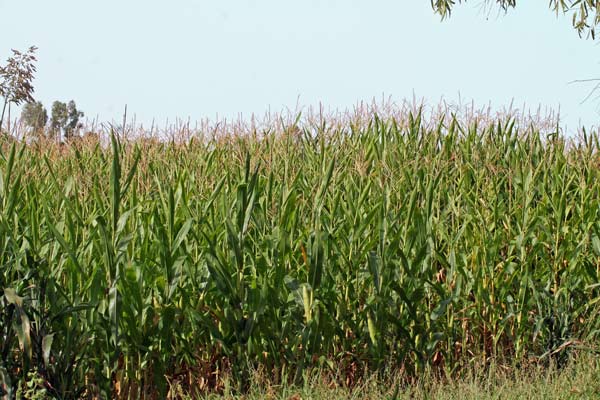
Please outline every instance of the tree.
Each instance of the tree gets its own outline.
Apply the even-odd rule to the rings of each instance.
[[[549,0],[549,8],[556,13],[572,13],[572,24],[580,36],[586,33],[595,40],[595,29],[600,23],[600,0]],[[434,11],[439,14],[444,18],[450,16],[453,7],[456,3],[461,4],[467,0],[430,0]],[[484,0],[486,4],[497,4],[502,10],[506,11],[510,8],[516,7],[516,0]]]
[[[48,120],[48,116],[46,110],[40,101],[34,102],[26,103],[22,111],[21,115],[21,119],[24,124],[34,129],[35,133],[40,133],[45,126]]]
[[[52,106],[51,113],[51,122],[50,124],[53,134],[57,136],[58,140],[60,140],[61,131],[66,125],[68,117],[68,112],[67,105],[64,103],[59,101],[55,101]]]
[[[31,46],[25,54],[13,49],[13,56],[8,58],[6,66],[0,66],[0,96],[4,98],[0,120],[0,130],[4,120],[5,112],[8,106],[10,111],[10,104],[19,105],[24,102],[34,102],[32,95],[34,90],[32,83],[36,69],[34,62],[37,60],[35,56],[36,46]]]
[[[65,137],[67,140],[72,138],[74,134],[75,130],[81,128],[81,125],[79,121],[84,115],[84,113],[78,110],[74,101],[70,100],[67,106],[68,117],[68,121],[65,128]]]
[[[83,111],[78,110],[75,102],[72,100],[67,104],[56,100],[53,104],[51,114],[51,128],[55,136],[60,137],[61,131],[64,132],[64,138],[68,140],[72,139],[77,129],[81,128],[80,120],[84,115]]]

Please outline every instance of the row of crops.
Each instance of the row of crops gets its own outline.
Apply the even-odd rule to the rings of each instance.
[[[472,364],[565,361],[572,352],[598,349],[600,322],[600,158],[596,133],[570,142],[558,134],[542,134],[534,127],[518,130],[511,118],[484,124],[447,118],[426,125],[418,112],[403,119],[380,119],[374,114],[368,124],[319,130],[316,134],[302,126],[265,134],[176,143],[121,140],[113,136],[109,146],[93,141],[68,146],[4,143],[0,164],[0,398],[38,389],[58,398],[163,398],[175,381],[191,390],[217,390],[226,376],[242,391],[257,369],[274,381],[302,379],[305,371],[317,368],[351,385],[363,373],[398,370],[410,379],[429,369],[457,373]]]

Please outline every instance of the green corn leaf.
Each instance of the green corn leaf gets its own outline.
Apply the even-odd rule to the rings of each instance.
[[[48,334],[43,337],[42,342],[42,351],[43,359],[44,363],[47,367],[50,366],[50,356],[52,345],[54,338],[54,334]]]

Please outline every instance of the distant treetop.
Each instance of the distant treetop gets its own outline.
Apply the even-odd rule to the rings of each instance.
[[[595,29],[600,23],[600,0],[549,0],[549,8],[557,14],[562,13],[568,13],[572,14],[572,22],[573,26],[577,31],[580,37],[585,34],[595,40]],[[430,0],[434,11],[439,14],[444,18],[450,16],[452,9],[456,3],[461,4],[467,0]],[[484,0],[486,4],[495,4],[499,6],[501,10],[508,11],[508,8],[516,8],[516,0]]]

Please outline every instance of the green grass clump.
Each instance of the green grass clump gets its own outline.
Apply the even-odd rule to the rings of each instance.
[[[262,382],[253,382],[247,393],[239,394],[227,388],[220,394],[212,394],[201,397],[210,400],[232,399],[237,400],[371,400],[379,399],[398,400],[453,400],[457,399],[472,400],[512,399],[537,400],[596,399],[600,397],[600,365],[597,359],[582,357],[558,370],[554,367],[535,367],[516,370],[491,367],[482,372],[472,368],[459,378],[451,379],[441,379],[430,374],[423,374],[413,385],[406,385],[396,376],[370,376],[351,388],[336,385],[317,373],[307,377],[302,385],[272,385]],[[181,390],[180,386],[174,385],[168,395],[171,398],[191,399],[192,397]]]
[[[511,118],[484,124],[447,118],[425,124],[420,113],[382,120],[375,115],[365,124],[294,126],[281,131],[170,143],[113,139],[109,147],[93,139],[68,146],[21,144],[5,145],[0,162],[0,386],[4,392],[16,393],[31,372],[44,380],[47,394],[62,398],[163,398],[175,382],[190,394],[223,390],[227,381],[240,393],[252,386],[253,372],[259,370],[271,383],[301,383],[307,371],[318,369],[334,381],[351,388],[365,376],[395,370],[409,383],[427,371],[443,376],[457,376],[473,366],[548,364],[563,366],[574,349],[597,349],[600,324],[600,162],[597,133],[570,143],[556,132],[545,136],[533,127],[519,131]]]

